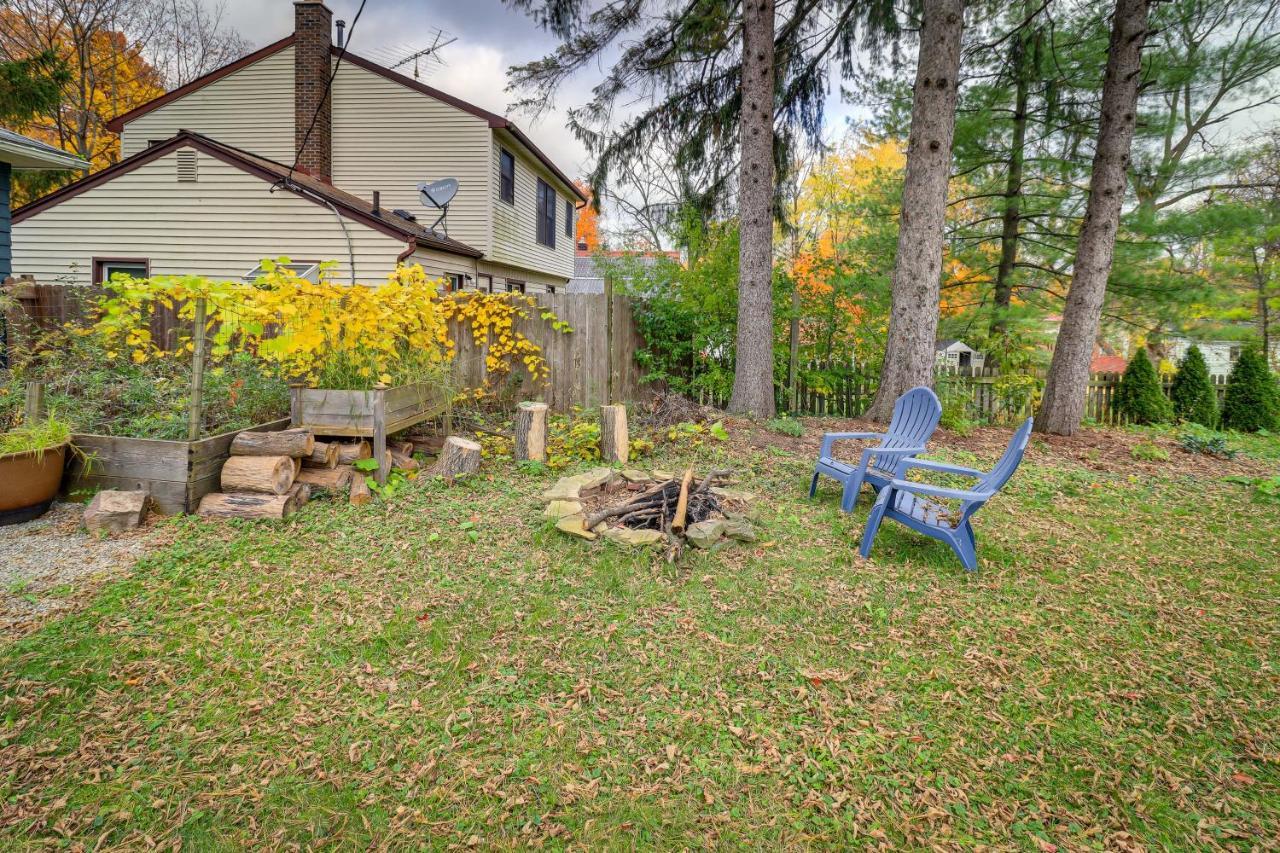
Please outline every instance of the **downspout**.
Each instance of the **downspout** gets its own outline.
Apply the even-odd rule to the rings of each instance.
[[[343,218],[334,205],[326,198],[291,182],[285,178],[271,186],[270,192],[274,193],[277,188],[283,187],[300,195],[305,195],[320,201],[332,211],[344,235],[348,249],[350,276],[350,284],[355,285],[357,280],[355,259],[352,240]]]
[[[398,255],[396,259],[398,265],[402,263],[416,252],[418,248],[416,238],[412,236],[408,238],[406,249]]]

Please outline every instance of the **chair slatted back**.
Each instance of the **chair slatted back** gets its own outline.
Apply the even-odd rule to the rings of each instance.
[[[1033,422],[1029,417],[1013,436],[1009,445],[997,464],[986,476],[982,478],[973,491],[984,492],[990,495],[998,491],[1009,479],[1019,466],[1028,445]]]
[[[879,447],[890,449],[925,446],[938,424],[943,409],[935,393],[928,387],[920,386],[909,390],[896,401],[889,426]]]

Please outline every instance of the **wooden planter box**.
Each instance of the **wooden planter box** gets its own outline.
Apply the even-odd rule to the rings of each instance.
[[[71,443],[81,452],[70,456],[66,488],[69,493],[79,489],[113,489],[146,491],[150,495],[153,507],[163,514],[175,514],[194,511],[203,495],[219,490],[219,481],[222,465],[228,457],[232,439],[242,431],[275,431],[287,428],[290,422],[287,418],[194,441],[158,440],[88,434],[74,434]]]
[[[293,427],[310,429],[318,435],[372,438],[373,458],[379,460],[378,480],[384,484],[388,473],[386,459],[386,437],[433,417],[450,412],[451,396],[447,388],[429,383],[416,383],[397,387],[360,390],[316,389],[297,386],[291,387],[291,414]]]

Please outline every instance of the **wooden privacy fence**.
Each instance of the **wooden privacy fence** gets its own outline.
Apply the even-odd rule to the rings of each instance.
[[[530,317],[517,322],[517,329],[541,349],[550,367],[549,384],[535,388],[524,375],[508,382],[507,392],[523,399],[540,399],[559,411],[577,406],[588,408],[611,402],[645,399],[649,393],[633,356],[643,344],[633,318],[630,299],[620,296],[557,293],[534,295],[541,310],[529,310]],[[102,288],[38,283],[23,279],[6,287],[18,304],[7,315],[7,345],[0,347],[0,359],[21,347],[24,334],[83,319]],[[485,382],[487,346],[472,339],[469,332],[452,329],[458,348],[454,366],[455,379],[469,388]],[[191,320],[179,321],[178,306],[168,309],[159,306],[151,319],[151,338],[163,347],[175,345],[180,328],[190,332]],[[556,331],[540,312],[550,311],[573,330],[569,332]]]
[[[510,387],[511,396],[523,399],[539,399],[561,412],[576,406],[588,408],[612,402],[645,399],[649,394],[634,356],[643,344],[632,315],[630,300],[626,297],[601,294],[556,293],[534,295],[540,307],[569,325],[571,332],[558,332],[535,311],[530,311],[530,318],[517,321],[516,329],[539,347],[550,368],[550,376],[546,387],[535,387],[523,376]],[[458,344],[454,378],[467,387],[476,387],[486,380],[486,345],[472,339],[468,332],[452,335]]]

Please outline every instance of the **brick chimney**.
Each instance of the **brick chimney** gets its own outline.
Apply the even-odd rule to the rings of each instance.
[[[325,91],[331,68],[330,50],[332,13],[321,0],[295,0],[295,79],[295,150],[302,149],[298,161],[300,168],[315,177],[331,183],[332,161],[331,134],[331,99]],[[303,142],[314,115],[315,123],[303,149]]]

